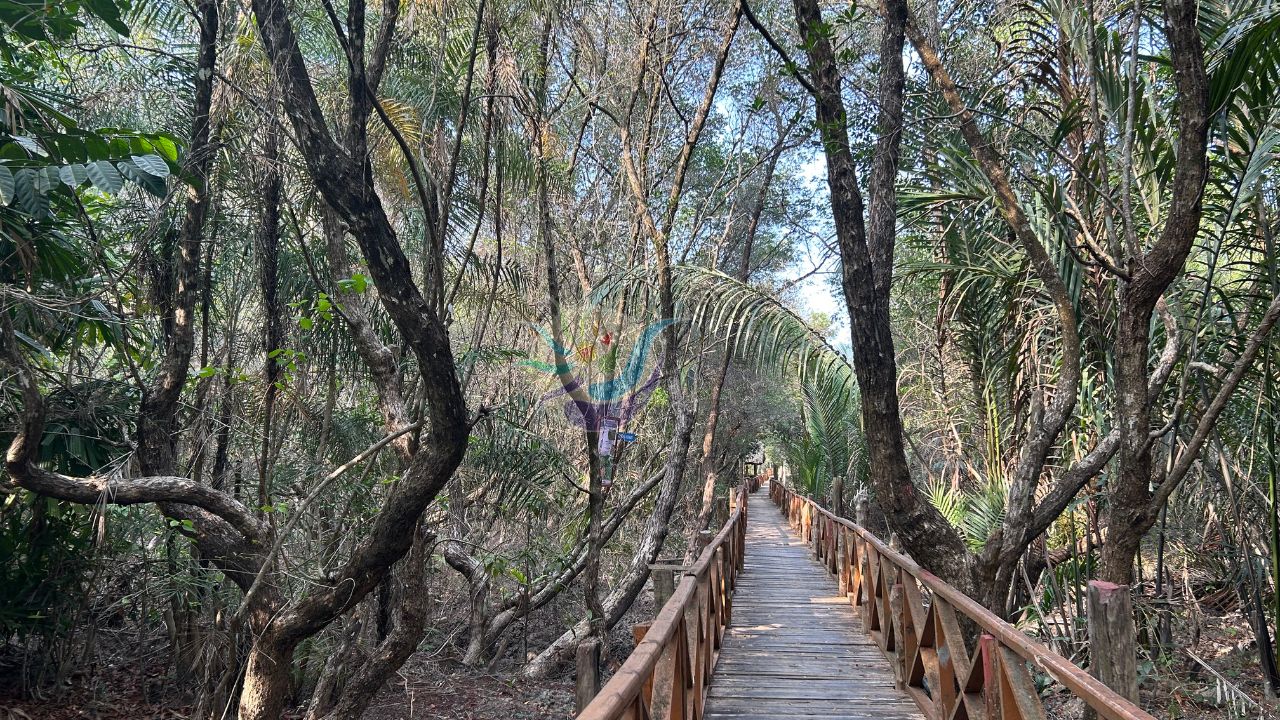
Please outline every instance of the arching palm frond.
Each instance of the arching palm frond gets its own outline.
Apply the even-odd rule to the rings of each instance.
[[[852,389],[854,379],[849,361],[777,297],[766,291],[716,271],[698,267],[681,266],[673,269],[678,319],[715,337],[728,337],[735,353],[759,368],[782,373],[794,373],[803,381],[833,384],[847,393]],[[642,306],[657,296],[644,269],[607,276],[597,286],[592,302],[621,299],[629,306]]]
[[[505,510],[537,512],[547,507],[550,500],[549,488],[573,470],[573,463],[562,454],[552,442],[523,426],[522,422],[528,403],[519,403],[513,407],[497,412],[473,434],[468,452],[460,471],[465,481],[467,492],[472,495],[486,494],[490,503]]]

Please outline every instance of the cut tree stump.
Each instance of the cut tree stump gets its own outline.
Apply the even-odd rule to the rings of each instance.
[[[591,701],[596,695],[600,688],[599,668],[601,652],[601,642],[594,638],[580,642],[576,649],[576,676],[575,699],[575,712],[580,713]]]
[[[1087,624],[1090,647],[1090,673],[1117,693],[1134,703],[1138,702],[1138,684],[1136,664],[1136,633],[1133,618],[1130,588],[1109,582],[1095,580],[1088,583],[1088,603]],[[1086,708],[1085,719],[1090,720],[1097,715]]]

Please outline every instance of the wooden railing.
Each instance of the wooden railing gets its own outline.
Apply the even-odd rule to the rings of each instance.
[[[1010,625],[969,597],[894,550],[859,525],[832,514],[812,500],[775,481],[770,483],[770,496],[830,573],[838,576],[840,590],[861,613],[863,628],[889,659],[899,683],[929,719],[982,718],[989,720],[1040,720],[1047,717],[1032,674],[1033,666],[1052,678],[1107,720],[1151,720],[1155,719],[1074,664]],[[960,617],[967,619],[978,638],[972,654],[966,643]]]
[[[751,485],[745,483],[733,493],[733,504],[728,521],[701,554],[696,562],[686,570],[670,599],[662,606],[652,623],[635,627],[637,646],[605,686],[578,716],[578,720],[650,719],[683,720],[700,720],[711,673],[719,655],[725,629],[730,621],[734,588],[743,566],[746,541],[747,492]]]

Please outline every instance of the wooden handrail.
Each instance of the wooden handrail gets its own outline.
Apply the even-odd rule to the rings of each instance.
[[[733,493],[734,504],[729,519],[700,555],[696,562],[685,571],[671,598],[664,604],[651,624],[637,627],[637,645],[617,672],[578,716],[578,720],[616,720],[620,718],[686,720],[701,718],[708,685],[731,616],[733,592],[744,561],[748,492],[759,488],[759,481],[748,480]]]
[[[1038,667],[1107,720],[1156,720],[1151,716],[1076,665],[1021,632],[971,598],[885,544],[866,529],[846,519],[835,516],[812,499],[799,494],[775,480],[770,483],[770,495],[828,571],[839,577],[840,591],[862,612],[863,628],[891,661],[900,686],[908,692],[928,718],[978,717],[993,720],[1040,720],[1047,717],[1028,666]],[[980,629],[980,638],[972,653],[967,647],[957,612]]]

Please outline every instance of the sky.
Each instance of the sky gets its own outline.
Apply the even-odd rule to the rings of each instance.
[[[810,276],[795,287],[794,308],[803,317],[807,318],[817,312],[826,314],[834,319],[830,341],[837,348],[848,355],[850,340],[846,303],[838,286],[832,285],[830,273],[838,269],[838,262],[834,258],[827,263],[828,273]],[[826,199],[829,193],[826,181],[825,157],[816,151],[800,169],[801,180],[813,195]],[[812,248],[812,257],[802,254],[785,275],[793,279],[812,270],[812,259],[820,256],[820,248]],[[826,207],[829,203],[824,202],[819,205]]]

